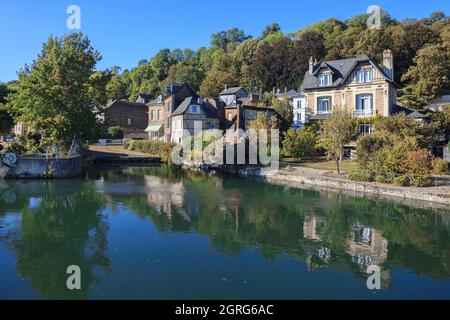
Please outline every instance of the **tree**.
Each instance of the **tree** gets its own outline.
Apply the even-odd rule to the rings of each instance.
[[[108,128],[108,133],[111,137],[113,139],[122,139],[123,137],[123,132],[122,128],[118,126],[116,126]]]
[[[90,92],[90,88],[95,66],[102,56],[90,44],[90,40],[81,33],[72,33],[59,38],[51,36],[43,46],[42,51],[31,66],[27,66],[20,72],[18,81],[15,86],[17,91],[8,96],[8,107],[19,116],[17,120],[25,123],[32,129],[41,133],[43,144],[57,144],[68,148],[74,135],[83,140],[92,139],[97,132],[98,126],[95,116],[91,109],[93,101]]]
[[[290,74],[290,56],[293,46],[293,42],[289,38],[286,37],[276,40],[272,42],[261,42],[258,47],[254,55],[253,66],[253,74],[258,81],[262,84],[263,90],[271,90],[275,87],[291,87],[292,83]]]
[[[300,87],[302,81],[306,71],[308,70],[309,62],[309,58],[312,57],[316,58],[318,60],[322,59],[326,55],[326,50],[324,46],[324,39],[322,35],[316,32],[312,31],[308,31],[303,33],[302,33],[298,39],[294,41],[294,45],[289,55],[290,75],[290,87],[294,87],[296,88]]]
[[[218,54],[214,60],[213,65],[210,71],[203,81],[200,87],[200,94],[204,96],[215,96],[219,94],[223,89],[225,84],[233,84],[236,78],[232,66],[232,56],[226,53],[222,53]]]
[[[130,94],[128,87],[128,86],[120,75],[116,75],[112,76],[110,81],[108,82],[106,86],[107,98],[112,101],[115,100],[119,100],[128,98]]]
[[[278,23],[274,23],[267,25],[261,35],[260,38],[263,39],[272,34],[276,34],[281,32],[281,28]]]
[[[311,130],[306,128],[302,128],[296,131],[292,127],[286,133],[283,142],[283,148],[285,155],[299,159],[302,158],[312,156],[315,154],[315,146],[316,142],[315,135]]]
[[[287,130],[292,126],[293,120],[293,106],[290,104],[288,99],[284,98],[278,99],[280,98],[274,97],[273,96],[272,104],[276,112],[280,115],[281,121],[280,128],[283,132]]]
[[[172,65],[171,71],[173,71],[173,75],[171,77],[169,71],[169,79],[172,78],[170,82],[183,83],[189,83],[195,91],[198,91],[202,82],[205,77],[205,75],[202,69],[195,66],[182,64]]]
[[[225,51],[231,51],[238,45],[251,38],[253,36],[247,35],[246,36],[244,31],[237,28],[233,28],[226,31],[221,31],[217,33],[213,33],[211,37],[211,42],[212,46],[221,49]]]
[[[335,161],[338,174],[340,174],[340,170],[339,165],[343,155],[344,145],[350,142],[355,130],[351,115],[346,111],[340,108],[335,108],[330,118],[330,119],[323,121],[323,131],[320,137],[320,144],[326,151],[328,159]]]
[[[10,90],[8,88],[7,84],[1,83],[0,84],[0,135],[3,135],[9,133],[14,125],[14,121],[11,115],[7,112],[5,104],[6,102],[6,97],[8,94]]]
[[[442,44],[432,44],[420,49],[414,59],[414,63],[403,76],[402,80],[408,83],[406,90],[410,89],[415,96],[424,98],[425,99],[432,99],[449,92],[450,82],[450,45]]]

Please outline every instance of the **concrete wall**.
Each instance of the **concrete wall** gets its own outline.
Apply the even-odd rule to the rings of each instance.
[[[34,158],[19,158],[16,167],[12,168],[7,174],[6,178],[18,178],[22,179],[45,178],[67,178],[76,176],[82,173],[82,156],[65,159],[48,159]]]

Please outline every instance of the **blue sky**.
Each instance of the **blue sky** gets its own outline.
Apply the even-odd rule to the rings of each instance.
[[[12,0],[0,0],[0,81],[6,82],[17,78],[16,71],[26,63],[32,62],[41,48],[42,43],[52,34],[58,36],[68,32],[66,21],[69,15],[65,12],[68,6],[74,4],[81,8],[81,31],[89,36],[93,46],[102,53],[103,59],[97,67],[103,69],[117,64],[124,69],[133,67],[143,58],[148,59],[162,48],[196,48],[208,45],[211,33],[235,27],[243,29],[249,34],[259,35],[266,24],[278,22],[284,32],[291,32],[315,22],[332,17],[345,19],[359,13],[364,13],[369,5],[380,4],[396,19],[427,17],[432,11],[444,11],[448,16],[450,9],[450,1],[446,0],[424,1],[402,0],[383,1],[349,0],[330,1],[326,0],[309,1],[293,0],[227,0],[223,1],[207,0],[182,1],[178,0],[129,0],[125,1],[111,0],[42,0],[38,1]]]

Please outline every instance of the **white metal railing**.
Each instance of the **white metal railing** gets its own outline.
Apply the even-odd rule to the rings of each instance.
[[[356,117],[364,117],[376,115],[376,110],[372,109],[368,109],[368,110],[363,109],[361,110],[356,110],[353,112],[353,116]]]

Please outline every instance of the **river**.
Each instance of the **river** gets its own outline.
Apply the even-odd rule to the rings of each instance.
[[[293,188],[211,174],[187,172],[168,166],[155,167],[100,167],[89,170],[82,178],[49,181],[39,180],[0,180],[0,299],[384,299],[450,299],[450,211],[421,209],[394,202],[366,199],[332,192]],[[67,268],[71,265],[79,266],[81,273],[81,290],[67,289]],[[372,290],[367,287],[368,266],[377,266],[380,290]]]

